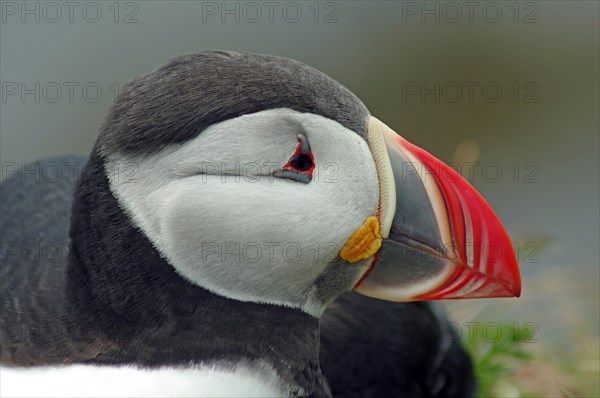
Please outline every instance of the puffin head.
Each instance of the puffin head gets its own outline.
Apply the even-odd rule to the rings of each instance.
[[[327,305],[343,292],[353,289],[368,296],[394,301],[519,296],[520,287],[519,273],[509,238],[491,207],[463,178],[425,151],[411,144],[373,116],[356,96],[328,76],[300,62],[280,57],[233,52],[205,52],[180,56],[149,74],[136,79],[123,88],[102,129],[96,148],[112,193],[132,224],[145,235],[162,258],[186,281],[224,297],[242,301],[293,307],[318,317]]]

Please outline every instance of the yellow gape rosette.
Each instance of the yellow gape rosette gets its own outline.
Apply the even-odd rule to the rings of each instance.
[[[351,263],[353,263],[365,259],[374,255],[379,249],[382,243],[382,239],[379,228],[379,222],[377,216],[371,216],[366,220],[362,226],[358,228],[341,249],[339,254],[341,258]]]

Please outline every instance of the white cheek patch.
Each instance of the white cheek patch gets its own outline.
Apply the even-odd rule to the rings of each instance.
[[[243,116],[213,125],[189,142],[169,147],[157,154],[141,159],[109,158],[106,165],[107,171],[119,164],[135,163],[137,169],[133,181],[123,181],[108,172],[111,190],[132,220],[146,235],[161,254],[184,278],[217,294],[239,300],[284,305],[303,309],[314,316],[319,313],[314,303],[309,303],[313,285],[328,263],[337,258],[339,250],[366,218],[376,213],[379,199],[377,171],[367,143],[361,137],[332,120],[317,115],[297,112],[287,109],[276,109]],[[272,177],[277,165],[283,166],[296,149],[298,132],[308,137],[316,165],[313,181],[307,184]],[[207,164],[218,167],[209,170]],[[220,175],[224,169],[228,176]]]

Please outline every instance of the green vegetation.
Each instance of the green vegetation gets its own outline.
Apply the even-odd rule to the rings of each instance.
[[[531,336],[531,331],[526,328],[522,328],[514,325],[506,324],[508,325],[499,325],[501,332],[493,336],[485,336],[484,333],[475,333],[464,338],[463,344],[473,360],[475,375],[479,384],[478,393],[478,397],[485,398],[499,396],[498,391],[499,382],[511,374],[516,365],[521,362],[531,360],[531,354],[523,348],[523,344]],[[535,396],[537,395],[529,393],[526,395]]]

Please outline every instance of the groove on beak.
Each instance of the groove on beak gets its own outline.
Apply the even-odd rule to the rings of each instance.
[[[408,142],[376,118],[370,117],[368,139],[378,170],[380,186],[380,207],[379,216],[383,240],[381,248],[367,273],[355,287],[358,292],[372,297],[395,301],[423,300],[519,296],[521,287],[519,271],[510,240],[499,219],[490,206],[473,187],[451,168],[422,149]]]

